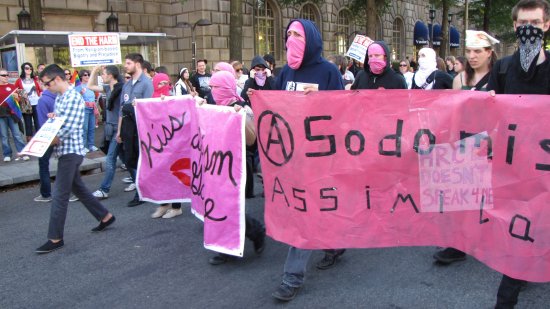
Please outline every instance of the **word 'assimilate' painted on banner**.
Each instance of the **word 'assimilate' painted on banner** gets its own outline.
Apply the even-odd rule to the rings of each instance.
[[[491,267],[512,277],[539,282],[550,281],[550,209],[547,205],[550,195],[550,129],[546,123],[534,120],[550,118],[550,110],[541,107],[547,104],[548,96],[491,96],[483,92],[381,90],[349,92],[339,91],[309,93],[308,95],[270,91],[257,92],[252,99],[255,114],[266,196],[266,222],[268,233],[274,238],[297,247],[311,249],[334,248],[359,248],[432,245],[453,247],[465,251]]]
[[[204,221],[204,243],[206,248],[228,254],[242,256],[244,247],[244,186],[245,182],[244,141],[244,115],[228,107],[216,106],[196,107],[194,99],[190,96],[168,97],[164,100],[156,99],[136,100],[136,116],[138,128],[140,153],[138,165],[137,182],[138,192],[143,200],[161,203],[191,201],[191,207],[194,214]]]

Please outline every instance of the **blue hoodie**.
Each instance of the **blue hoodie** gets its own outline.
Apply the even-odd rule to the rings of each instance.
[[[290,22],[285,32],[285,43],[286,41],[286,34],[291,23],[297,21],[303,25],[305,32],[305,37],[306,45],[303,60],[300,66],[297,70],[292,69],[286,64],[277,77],[275,89],[282,90],[288,90],[287,85],[293,82],[310,83],[319,84],[319,90],[344,90],[342,77],[336,66],[327,61],[321,55],[323,48],[323,42],[320,34],[314,24],[310,20],[300,19],[295,19]]]
[[[53,93],[46,89],[42,93],[41,97],[39,98],[38,103],[36,107],[39,127],[38,126],[37,130],[46,122],[48,113],[53,113],[55,108],[55,100],[57,95]]]

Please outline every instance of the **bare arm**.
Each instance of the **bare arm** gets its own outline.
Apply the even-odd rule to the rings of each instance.
[[[91,72],[91,74],[88,83],[88,89],[90,89],[90,90],[103,93],[104,91],[103,87],[98,86],[97,83],[97,76],[100,69],[101,71],[102,67],[103,66],[95,66]]]

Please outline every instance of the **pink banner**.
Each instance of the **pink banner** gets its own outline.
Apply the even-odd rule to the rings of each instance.
[[[205,222],[204,229],[204,243],[206,248],[228,254],[242,256],[244,248],[244,188],[245,184],[244,125],[244,113],[236,113],[231,107],[207,106],[196,107],[194,99],[188,96],[183,97],[168,97],[163,101],[156,99],[137,100],[136,115],[139,137],[140,154],[138,163],[137,186],[141,199],[155,203],[182,202],[191,201],[191,207],[194,214]]]
[[[308,94],[276,91],[257,91],[252,98],[258,134],[258,142],[263,171],[266,202],[265,218],[268,234],[277,240],[302,248],[314,249],[333,248],[360,248],[433,245],[445,247],[450,246],[467,252],[494,269],[515,278],[538,282],[550,281],[550,208],[546,206],[550,198],[550,125],[540,120],[549,118],[548,96],[526,96],[498,95],[494,98],[484,92],[380,90],[376,91],[328,91]]]

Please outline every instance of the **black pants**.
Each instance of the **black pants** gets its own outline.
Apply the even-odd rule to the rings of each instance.
[[[256,150],[256,146],[254,145],[252,146],[247,146],[246,149],[246,174],[245,197],[248,198],[253,198],[254,196],[254,181],[253,177],[254,173],[254,155]]]
[[[245,216],[245,221],[246,225],[245,230],[245,235],[249,240],[254,241],[259,240],[265,233],[265,228],[261,222],[247,214]]]
[[[512,278],[506,275],[503,275],[497,294],[497,301],[495,309],[513,309],[517,303],[519,294],[521,289],[526,283],[526,281]]]

